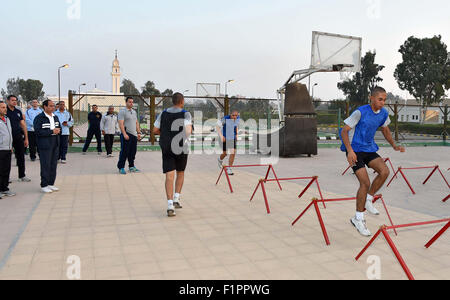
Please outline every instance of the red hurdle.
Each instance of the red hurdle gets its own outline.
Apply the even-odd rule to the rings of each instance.
[[[393,241],[389,235],[388,230],[395,229],[405,228],[410,227],[414,227],[427,225],[448,222],[424,247],[428,248],[432,245],[447,231],[450,226],[450,219],[444,219],[440,220],[433,221],[416,223],[400,225],[391,226],[389,227],[385,225],[381,227],[378,231],[364,248],[358,255],[356,258],[357,262],[361,257],[373,243],[378,237],[381,233],[385,238],[387,243],[388,243],[397,259],[403,269],[409,280],[415,280],[412,274],[398,250]]]
[[[310,180],[309,184],[307,185],[298,197],[299,198],[301,198],[311,186],[315,183],[316,183],[321,199],[323,199],[323,197],[318,180],[318,176],[315,176],[311,177],[306,177],[288,178],[266,179],[260,179],[257,186],[256,187],[250,200],[251,203],[256,193],[259,188],[260,187],[261,187],[263,195],[265,202],[267,213],[269,214],[271,213],[268,200],[266,191],[265,186],[266,183],[271,182],[277,181],[279,184],[279,181],[283,181],[304,180]],[[324,207],[326,208],[324,201],[323,203]]]
[[[432,166],[430,167],[421,167],[407,168],[399,167],[397,171],[392,178],[388,184],[387,187],[389,187],[398,174],[399,172],[403,178],[414,195],[416,194],[411,184],[406,177],[403,171],[404,170],[410,170],[429,169],[433,169],[429,176],[427,178],[423,183],[425,185],[434,174],[438,170],[447,185],[450,189],[450,186],[448,182],[438,166]]]
[[[450,198],[450,194],[445,198],[444,197],[443,202],[445,202],[449,200]]]
[[[245,165],[227,166],[223,166],[222,170],[216,183],[217,186],[223,174],[225,173],[228,182],[229,188],[231,193],[235,193],[234,192],[227,170],[229,168],[240,168],[261,167],[268,167],[267,174],[266,172],[265,180],[267,181],[271,170],[275,178],[275,182],[276,180],[281,191],[283,189],[282,188],[272,164],[259,164],[255,165]]]
[[[386,164],[388,161],[391,167],[393,172],[395,173],[395,169],[390,158],[385,158],[384,161]],[[349,166],[342,174],[343,177],[352,167],[353,166]]]
[[[328,202],[349,201],[353,201],[357,199],[354,197],[352,198],[347,198],[329,199],[325,199],[321,200],[314,198],[310,204],[307,207],[292,224],[293,227],[307,211],[313,206],[314,206],[318,219],[319,223],[321,227],[324,238],[327,246],[329,246],[330,242],[322,216],[319,209],[318,202]],[[386,205],[382,195],[376,195],[374,198],[373,203],[374,203],[379,200],[381,200],[390,222],[392,226],[394,226],[393,222]],[[394,230],[395,232],[395,227]]]

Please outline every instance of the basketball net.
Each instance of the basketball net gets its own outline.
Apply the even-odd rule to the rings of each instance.
[[[352,76],[355,73],[351,71],[341,71],[340,73],[339,71],[340,78],[342,81],[346,81],[350,80]]]

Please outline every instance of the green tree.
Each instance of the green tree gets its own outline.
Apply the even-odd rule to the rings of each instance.
[[[387,102],[393,104],[397,102],[399,102],[399,103],[403,101],[404,101],[406,100],[401,97],[390,92],[388,92],[387,95]]]
[[[20,88],[20,93],[23,99],[27,102],[29,102],[33,100],[41,100],[43,99],[45,94],[43,90],[43,84],[38,80],[29,79],[27,80],[21,80],[19,84]]]
[[[397,67],[394,74],[400,88],[409,92],[421,105],[425,110],[425,114],[428,107],[435,103],[439,103],[445,95],[445,91],[450,88],[450,62],[448,59],[447,45],[441,40],[441,36],[435,36],[432,38],[425,38],[421,39],[411,36],[405,42],[398,51],[402,54],[403,61]],[[419,115],[423,124],[423,113]]]
[[[7,80],[6,87],[6,92],[3,88],[1,91],[2,96],[4,99],[9,95],[15,95],[22,98],[26,102],[28,102],[36,99],[38,100],[42,100],[45,94],[43,90],[43,84],[39,80],[35,80],[31,79],[25,80],[18,77],[16,78],[11,78]]]
[[[128,79],[124,79],[122,82],[122,85],[120,89],[120,92],[124,94],[125,96],[138,95],[140,94],[139,90],[137,89],[135,85],[132,81]]]
[[[352,78],[342,82],[338,83],[338,88],[343,91],[350,103],[351,108],[353,109],[357,107],[368,103],[369,99],[370,91],[380,83],[383,79],[378,75],[386,66],[376,64],[375,61],[376,56],[376,52],[370,52],[369,50],[361,60],[361,71],[356,73]]]
[[[142,96],[147,97],[154,95],[155,96],[160,96],[161,94],[161,92],[157,89],[156,88],[155,83],[152,81],[147,81],[143,87],[141,88],[142,92]]]
[[[171,98],[174,93],[173,90],[170,89],[166,89],[162,94],[163,97],[164,95],[163,102],[163,109],[165,109],[170,108],[173,104],[172,105],[172,100]]]

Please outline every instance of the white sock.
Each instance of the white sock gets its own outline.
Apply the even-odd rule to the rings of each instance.
[[[364,212],[358,212],[357,210],[356,215],[356,219],[359,221],[363,221],[364,219]]]
[[[367,202],[373,202],[374,198],[375,197],[368,194],[367,197]]]
[[[169,208],[171,206],[173,206],[173,200],[168,200],[168,204]]]
[[[178,201],[181,195],[179,193],[175,193],[174,198],[174,200],[177,200],[174,202],[178,202]]]

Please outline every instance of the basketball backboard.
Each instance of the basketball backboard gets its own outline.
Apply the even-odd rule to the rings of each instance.
[[[337,72],[359,72],[361,69],[362,38],[328,33],[313,31],[312,38],[311,69],[319,69],[324,71]]]
[[[218,115],[218,119],[222,115],[225,109],[224,108],[224,102],[223,98],[220,98],[220,91],[221,87],[220,83],[197,83],[196,88],[196,96],[199,97],[211,97],[214,99],[210,99],[211,103],[216,107]]]
[[[220,95],[220,87],[221,89],[220,83],[197,83],[196,90],[196,96],[199,97],[219,97]]]

